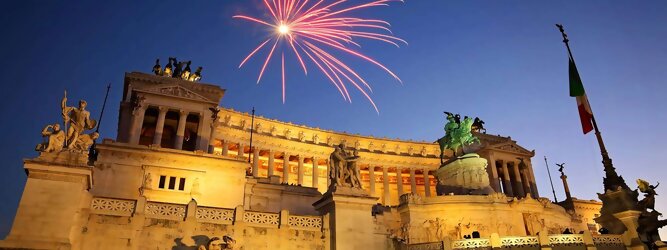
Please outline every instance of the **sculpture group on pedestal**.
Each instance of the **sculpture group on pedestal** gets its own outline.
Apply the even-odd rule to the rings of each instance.
[[[655,244],[655,242],[661,240],[657,230],[667,225],[667,220],[659,220],[658,216],[662,216],[662,214],[655,210],[655,197],[657,194],[654,190],[659,186],[659,182],[656,186],[651,185],[646,181],[641,179],[637,179],[638,188],[644,194],[644,198],[637,203],[638,210],[642,212],[639,216],[638,221],[639,226],[637,229],[641,240],[651,247]]]
[[[444,128],[445,132],[445,136],[437,140],[440,147],[441,155],[440,154],[441,163],[444,163],[444,152],[446,148],[452,150],[454,157],[458,156],[458,151],[460,147],[462,152],[461,156],[465,154],[464,147],[479,141],[479,139],[472,135],[473,124],[475,123],[477,131],[483,129],[483,122],[477,117],[474,122],[473,119],[466,116],[462,122],[460,119],[460,115],[448,112],[444,112],[448,121]]]
[[[190,64],[191,66],[191,61],[187,61],[178,62],[175,57],[169,57],[169,62],[164,69],[160,66],[159,59],[157,59],[152,71],[156,75],[168,77],[178,78],[189,81],[196,82],[200,81],[202,76],[201,73],[203,68],[200,65],[194,73],[191,72]]]
[[[64,149],[69,149],[83,151],[87,151],[99,136],[98,132],[93,132],[88,134],[84,134],[85,131],[95,128],[97,122],[90,118],[90,112],[86,110],[87,102],[80,99],[78,107],[73,107],[67,106],[67,92],[65,91],[64,96],[61,102],[61,113],[66,131],[62,130],[59,123],[48,125],[42,130],[42,136],[47,138],[45,142],[41,143],[36,146],[36,151],[44,152],[48,153],[53,152],[58,152]]]
[[[334,148],[334,152],[331,152],[329,164],[330,170],[329,177],[332,181],[332,185],[343,187],[349,187],[359,189],[361,189],[360,174],[359,168],[357,162],[359,158],[357,149],[353,149],[351,153],[345,150],[344,144],[340,144]]]

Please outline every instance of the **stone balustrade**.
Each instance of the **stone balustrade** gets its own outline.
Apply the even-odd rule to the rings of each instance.
[[[272,228],[280,228],[287,227],[301,230],[320,231],[323,225],[321,216],[310,216],[290,215],[288,211],[284,210],[280,213],[274,213],[251,211],[245,211],[241,205],[235,209],[198,206],[193,204],[194,213],[188,212],[188,204],[177,204],[154,202],[139,202],[135,200],[116,199],[110,198],[96,197],[91,200],[90,209],[91,214],[132,217],[141,212],[146,218],[179,221],[185,221],[190,216],[200,223],[206,223],[228,225],[240,223],[246,223],[253,226]]]
[[[90,208],[92,213],[101,214],[119,216],[131,216],[134,211],[136,202],[132,200],[114,199],[97,197],[97,198],[92,199]]]
[[[592,235],[588,232],[581,234],[562,234],[548,235],[543,237],[535,236],[500,237],[496,234],[492,234],[490,238],[467,239],[457,240],[448,240],[436,242],[409,244],[400,245],[400,249],[406,249],[410,250],[417,249],[441,249],[445,250],[456,249],[533,249],[537,250],[544,249],[584,249],[588,250],[603,249],[629,249],[623,240],[622,235]]]

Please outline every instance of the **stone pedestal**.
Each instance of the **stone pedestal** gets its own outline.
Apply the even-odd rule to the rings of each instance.
[[[595,221],[612,234],[622,234],[629,229],[627,225],[618,219],[615,215],[622,212],[631,211],[637,211],[637,206],[636,208],[638,192],[636,191],[620,188],[617,190],[608,190],[603,194],[597,194],[603,204],[600,213],[600,217],[594,219]],[[635,231],[637,227],[630,229]]]
[[[488,194],[494,192],[490,185],[488,174],[486,170],[488,164],[486,159],[482,158],[478,154],[470,153],[447,162],[434,172],[434,174],[438,180],[438,184],[436,188],[438,195],[444,195],[452,193],[456,195],[466,195],[471,194],[475,195]]]
[[[371,196],[363,190],[344,187],[332,187],[324,194],[322,198],[313,204],[316,210],[322,215],[328,215],[329,239],[329,250],[357,250],[386,249],[385,243],[386,235],[375,234],[374,230],[374,223],[372,213],[372,206],[377,203],[378,197]]]
[[[81,224],[82,208],[89,206],[91,197],[88,191],[92,185],[92,168],[86,164],[87,160],[87,153],[64,150],[56,153],[43,153],[37,158],[24,160],[24,168],[28,176],[11,231],[4,241],[0,241],[0,248],[55,249],[68,249],[75,245],[82,231]]]
[[[640,241],[639,235],[636,229],[639,227],[638,220],[641,213],[640,211],[630,210],[614,214],[613,216],[622,222],[628,230],[623,233],[623,239],[625,244],[628,249],[637,250],[643,250],[648,249],[646,245]]]

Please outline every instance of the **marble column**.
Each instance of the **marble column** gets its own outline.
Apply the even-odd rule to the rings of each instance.
[[[238,146],[238,154],[237,158],[242,160],[245,159],[244,156],[244,147],[245,145],[241,143],[239,143]]]
[[[267,167],[268,169],[268,173],[267,177],[270,177],[274,175],[274,154],[273,150],[268,150],[268,163]]]
[[[144,105],[140,107],[139,107],[133,115],[132,118],[132,122],[131,127],[129,133],[129,143],[132,144],[139,144],[140,137],[145,115],[146,109],[147,109],[145,105]]]
[[[371,195],[375,195],[376,190],[375,189],[375,175],[374,166],[370,165],[368,169],[369,175],[369,191]]]
[[[516,162],[512,162],[514,175],[514,187],[513,185],[515,197],[524,197],[525,195],[521,178],[519,167],[518,168],[519,162],[514,161]]]
[[[253,177],[258,177],[259,175],[259,168],[260,156],[259,158],[260,149],[256,146],[251,149],[253,154],[252,165],[252,173]]]
[[[224,156],[228,156],[228,153],[229,145],[228,141],[224,140],[222,142],[222,155]],[[181,139],[181,143],[182,145],[182,141]]]
[[[327,174],[326,178],[327,182],[327,187],[328,189],[331,185],[331,170],[332,172],[329,160],[326,160],[326,164],[327,168],[326,172]]]
[[[430,179],[429,174],[429,170],[426,168],[424,168],[423,171],[423,175],[425,191],[425,197],[429,197],[431,196]]]
[[[411,192],[412,194],[416,194],[417,193],[416,189],[416,177],[415,170],[414,168],[410,168],[410,174]]]
[[[298,175],[297,184],[299,185],[303,185],[304,177],[304,158],[302,155],[298,155]]]
[[[312,167],[313,165],[312,174],[312,187],[317,188],[318,188],[319,184],[319,176],[318,161],[317,157],[312,157]]]
[[[526,164],[529,170],[529,177],[531,189],[533,197],[538,198],[539,196],[539,194],[536,183],[535,176],[530,160],[528,159],[526,162]]]
[[[493,152],[489,152],[488,155],[489,158],[488,167],[490,170],[490,174],[489,178],[490,180],[490,184],[494,191],[499,192],[500,190],[499,180],[498,173],[496,165],[495,157]]]
[[[532,198],[537,198],[533,196],[530,185],[529,178],[527,173],[529,172],[527,168],[526,169],[522,169],[520,170],[521,174],[523,187],[525,194],[525,196],[529,196],[527,195],[530,194]]]
[[[389,181],[388,168],[389,167],[383,166],[382,165],[383,175],[383,190],[384,204],[385,206],[389,205],[390,199]]]
[[[218,119],[211,121],[210,128],[211,129],[209,138],[208,139],[208,153],[212,154],[214,151],[216,135],[216,131]]]
[[[165,117],[168,110],[168,108],[164,107],[160,106],[162,107],[159,107],[159,114],[157,120],[157,122],[154,135],[153,142],[154,145],[161,145],[161,141],[164,127]]]
[[[502,167],[503,171],[503,190],[505,191],[505,195],[510,197],[514,196],[514,193],[512,188],[512,184],[510,179],[509,170],[505,161],[501,160],[500,159],[500,163]]]
[[[288,184],[289,184],[289,176],[290,170],[289,161],[290,155],[286,152],[284,152],[283,157],[283,183]]]
[[[184,137],[184,134],[187,120],[188,112],[181,110],[179,113],[179,118],[176,135],[174,143],[174,148],[179,150],[182,149]],[[224,147],[223,150],[224,152]]]
[[[397,193],[399,198],[402,194],[404,194],[403,185],[402,172],[402,168],[398,167],[396,167],[396,171],[397,189]]]

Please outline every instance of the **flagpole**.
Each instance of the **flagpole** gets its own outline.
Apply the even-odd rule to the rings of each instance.
[[[629,189],[622,177],[618,176],[612,163],[612,160],[609,156],[603,141],[600,131],[598,127],[594,116],[591,111],[591,120],[600,149],[602,157],[602,161],[606,175],[604,180],[604,184],[605,190],[616,190],[619,186],[624,188]],[[563,25],[557,23],[556,25],[561,33],[568,52],[569,58],[575,66],[576,64],[569,45],[569,40],[566,33],[565,33]],[[586,97],[587,104],[590,109],[590,103]]]
[[[544,156],[545,164],[547,169],[548,175],[550,181],[551,187],[554,197],[554,198],[555,203],[559,203],[558,202],[555,191],[552,180],[550,173],[550,170],[548,165],[547,158],[548,157]]]

